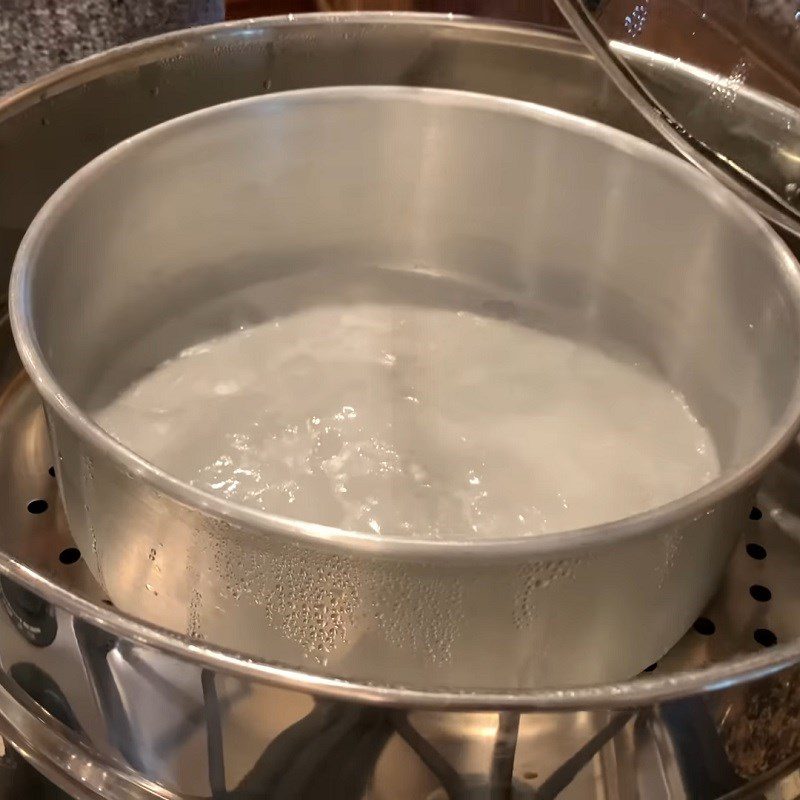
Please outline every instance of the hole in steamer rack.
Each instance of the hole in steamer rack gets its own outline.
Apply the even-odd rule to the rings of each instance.
[[[77,562],[81,556],[80,550],[75,547],[68,547],[61,551],[59,555],[59,561],[63,564],[72,564]]]
[[[716,627],[715,623],[711,620],[705,617],[699,617],[694,623],[693,627],[696,632],[707,637],[715,633]]]
[[[35,499],[30,501],[27,505],[27,509],[29,513],[34,514],[40,514],[45,512],[48,508],[48,504],[46,500],[42,499]]]
[[[749,556],[754,559],[759,560],[765,559],[767,555],[767,551],[762,545],[752,542],[746,544],[746,551]]]
[[[758,584],[752,584],[749,589],[750,594],[753,599],[759,602],[767,602],[771,600],[772,596],[772,592],[768,587]]]
[[[753,632],[753,637],[757,643],[765,647],[770,647],[776,645],[778,641],[776,634],[768,628],[758,628]]]

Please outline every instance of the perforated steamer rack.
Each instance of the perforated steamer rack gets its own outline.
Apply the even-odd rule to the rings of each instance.
[[[757,508],[741,522],[741,538],[718,596],[677,646],[642,676],[623,684],[519,694],[471,694],[352,684],[255,661],[138,621],[110,606],[85,566],[59,511],[52,460],[38,399],[21,371],[5,322],[0,330],[2,397],[0,404],[0,559],[4,612],[0,612],[0,732],[43,772],[75,797],[134,798],[572,798],[794,797],[800,795],[800,616],[797,612],[800,547],[790,501],[799,471],[792,453],[768,479]],[[0,102],[0,248],[7,268],[26,225],[47,195],[81,164],[127,135],[189,110],[254,93],[332,83],[394,83],[462,88],[533,100],[601,120],[650,138],[650,131],[579,44],[558,34],[443,17],[344,16],[253,21],[176,34],[127,47],[70,67]],[[696,74],[677,65],[657,76],[677,96],[704,89]],[[776,111],[762,97],[742,95],[769,137]]]

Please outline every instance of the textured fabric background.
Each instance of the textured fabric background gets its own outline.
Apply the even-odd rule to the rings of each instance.
[[[0,94],[23,82],[30,80],[61,65],[119,44],[172,29],[221,20],[224,16],[224,0],[0,0]]]

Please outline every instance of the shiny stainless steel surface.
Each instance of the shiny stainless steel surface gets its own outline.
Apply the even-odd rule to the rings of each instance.
[[[258,754],[320,697],[415,709],[437,751],[416,736],[408,747],[394,734],[379,760],[384,769],[361,797],[443,797],[439,784],[460,789],[446,763],[487,780],[498,724],[497,713],[435,712],[435,708],[519,709],[534,737],[520,736],[514,766],[517,785],[538,785],[589,740],[612,709],[638,709],[635,717],[596,755],[570,762],[549,785],[549,797],[582,766],[559,798],[722,797],[761,797],[788,800],[798,795],[797,664],[800,659],[796,607],[796,544],[773,525],[767,506],[761,521],[743,520],[743,543],[766,545],[766,558],[758,560],[738,547],[719,597],[705,613],[717,626],[711,637],[692,630],[655,670],[626,683],[571,690],[469,695],[380,689],[331,681],[254,662],[200,643],[193,644],[110,608],[82,561],[62,566],[57,554],[74,544],[57,516],[56,487],[47,472],[51,459],[33,390],[21,379],[2,405],[3,486],[9,487],[0,517],[0,571],[41,598],[57,617],[64,647],[33,647],[2,610],[0,727],[30,759],[79,798],[185,797],[205,780],[201,796],[211,796],[209,771],[219,792],[219,752],[251,768]],[[190,32],[141,43],[70,68],[0,102],[0,272],[8,270],[19,239],[41,202],[76,168],[123,137],[171,116],[227,99],[274,89],[333,83],[409,83],[486,91],[551,104],[649,137],[650,130],[577,43],[531,30],[427,17],[362,17],[337,19],[262,20]],[[52,707],[35,683],[24,690],[10,675],[11,665],[34,661],[59,687],[91,732],[79,738],[53,719],[31,696]],[[226,720],[222,737],[206,719],[202,668],[252,692]],[[148,729],[138,728],[131,747],[127,717],[147,701],[162,727],[177,733],[163,765],[149,763]],[[156,693],[135,669],[116,669],[132,648],[171,667]],[[84,658],[73,635],[77,619],[110,636],[114,646],[93,659]],[[0,325],[0,376],[5,386],[20,371],[7,328]],[[670,71],[669,88],[682,96],[705,90],[677,65]],[[779,645],[765,649],[752,638],[757,627],[776,632]],[[748,590],[753,583],[771,588],[771,601],[755,601]],[[27,502],[44,498],[51,503],[47,514],[28,514]],[[799,517],[783,506],[774,514],[789,530]],[[115,664],[116,679],[96,681],[89,675],[107,675],[110,662]],[[500,749],[496,778],[509,762]],[[242,766],[225,777],[232,788]],[[761,117],[770,138],[767,104]],[[777,483],[792,481],[789,467]]]
[[[9,296],[11,323],[23,361],[44,399],[58,458],[57,471],[72,534],[115,606],[179,633],[272,662],[337,678],[417,688],[496,689],[563,687],[628,678],[659,657],[679,638],[714,591],[734,542],[735,522],[752,503],[754,482],[794,437],[800,415],[800,271],[780,239],[737,199],[673,155],[607,127],[538,106],[483,95],[392,87],[341,87],[301,91],[218,106],[159,126],[119,146],[77,173],[48,201],[29,229],[17,255]],[[319,303],[320,271],[343,267],[343,297],[476,309],[489,295],[511,304],[522,323],[551,326],[592,342],[613,341],[652,363],[681,391],[715,440],[723,469],[720,478],[681,500],[625,520],[576,531],[499,540],[446,541],[349,532],[270,515],[191,487],[150,465],[93,424],[87,408],[112,398],[134,378],[198,340],[286,313],[287,308]],[[302,277],[302,294],[283,288],[289,275]]]

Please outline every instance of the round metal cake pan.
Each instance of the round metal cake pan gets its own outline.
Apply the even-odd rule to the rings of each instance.
[[[800,417],[800,273],[787,247],[746,204],[677,157],[611,128],[549,109],[486,95],[403,87],[330,87],[241,100],[191,114],[135,136],[81,169],[44,205],[19,248],[10,286],[11,322],[24,363],[45,402],[58,459],[57,470],[72,534],[115,605],[205,641],[342,678],[463,689],[568,686],[629,677],[657,659],[680,637],[715,590],[735,540],[736,522],[752,504],[755,483],[792,440]],[[285,315],[281,289],[289,274],[304,280],[302,303],[322,303],[314,276],[339,268],[349,296],[470,309],[488,296],[505,299],[535,326],[545,320],[592,342],[622,345],[654,365],[685,397],[715,441],[722,466],[720,478],[661,508],[591,528],[512,539],[418,539],[345,531],[246,507],[190,486],[139,457],[94,424],[90,411],[103,384],[108,400],[134,378],[220,327]]]

